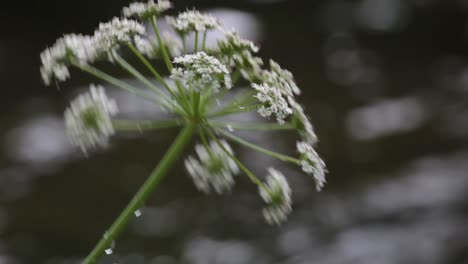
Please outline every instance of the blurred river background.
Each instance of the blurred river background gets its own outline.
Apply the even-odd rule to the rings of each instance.
[[[287,176],[293,190],[294,210],[288,222],[280,227],[267,226],[261,216],[262,204],[256,189],[246,177],[240,177],[231,195],[220,196],[199,194],[184,169],[181,158],[152,196],[140,217],[134,219],[116,243],[112,254],[104,257],[100,263],[164,264],[467,264],[468,258],[468,1],[424,0],[363,0],[283,1],[279,0],[177,1],[175,13],[193,7],[213,14],[262,47],[260,56],[265,59],[273,58],[293,73],[303,93],[298,100],[303,104],[314,125],[320,141],[318,150],[328,165],[327,185],[322,192],[316,193],[312,179],[298,169],[238,146],[234,147],[236,153],[257,175],[264,176],[266,167],[275,166]],[[42,263],[51,264],[76,263],[87,254],[147,177],[177,133],[176,129],[140,134],[121,134],[113,138],[111,147],[86,158],[79,150],[72,147],[65,136],[62,115],[70,100],[96,79],[73,70],[71,80],[57,87],[45,87],[39,78],[40,52],[64,33],[91,34],[98,23],[119,15],[121,8],[130,2],[122,0],[92,1],[31,0],[5,4],[0,12],[0,82],[2,86],[0,122],[0,264]],[[160,118],[162,112],[130,96],[108,89],[111,96],[116,98],[125,117]],[[263,146],[294,154],[294,135],[287,133],[244,133],[238,134]],[[255,115],[243,115],[244,119],[257,120]],[[109,71],[117,68],[104,64],[103,68]],[[121,71],[113,71],[115,75],[127,78]]]

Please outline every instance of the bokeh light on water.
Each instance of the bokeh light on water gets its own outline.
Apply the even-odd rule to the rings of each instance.
[[[195,7],[215,14],[261,46],[264,59],[271,57],[293,72],[303,93],[300,99],[311,118],[321,141],[318,147],[329,167],[328,184],[320,194],[315,192],[312,180],[297,169],[238,146],[234,150],[259,177],[266,174],[265,168],[272,165],[281,169],[288,178],[293,189],[294,210],[289,221],[279,228],[267,226],[261,216],[261,203],[256,190],[245,177],[240,177],[232,194],[227,196],[203,195],[196,190],[179,162],[112,249],[112,254],[105,256],[101,263],[202,264],[270,264],[425,263],[462,264],[468,262],[468,33],[467,1],[422,0],[292,1],[253,0],[249,1],[176,1],[178,10]],[[111,146],[86,158],[68,143],[62,121],[63,109],[92,80],[78,72],[72,72],[72,82],[61,84],[59,90],[42,87],[39,75],[39,52],[62,34],[70,32],[91,33],[98,22],[117,14],[126,1],[85,1],[75,2],[43,1],[39,4],[14,7],[0,17],[6,27],[0,40],[0,78],[2,82],[0,142],[0,258],[1,264],[36,263],[60,264],[77,263],[91,248],[152,170],[177,133],[175,129],[144,134],[123,133],[112,140]],[[117,100],[125,117],[164,118],[166,113],[134,97],[118,92],[109,92]],[[263,134],[234,131],[243,137],[270,148],[290,153],[294,151],[294,136],[283,132]],[[260,120],[254,115],[247,114],[232,118],[253,121]],[[75,11],[65,15],[64,7]]]

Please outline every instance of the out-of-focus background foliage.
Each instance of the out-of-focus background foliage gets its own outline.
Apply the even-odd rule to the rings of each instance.
[[[293,73],[304,94],[300,98],[313,122],[320,140],[319,150],[329,166],[328,185],[321,193],[315,193],[313,181],[299,170],[239,147],[234,150],[257,175],[264,175],[266,166],[274,165],[286,174],[293,188],[294,211],[288,222],[279,228],[267,226],[261,217],[261,201],[254,186],[244,177],[240,177],[233,194],[225,196],[206,196],[197,192],[179,162],[142,211],[115,245],[114,254],[104,257],[101,263],[202,264],[355,264],[437,264],[468,264],[468,14],[468,1],[426,0],[355,0],[293,1],[267,0],[195,1],[176,1],[176,11],[194,7],[212,13],[260,45],[262,58],[273,58]],[[118,14],[127,1],[94,1],[31,0],[2,3],[0,46],[0,195],[0,264],[37,263],[57,264],[74,263],[86,255],[151,171],[178,131],[170,130],[139,135],[126,134],[113,138],[111,147],[87,158],[70,146],[64,134],[62,114],[69,101],[93,79],[76,71],[72,72],[72,80],[56,88],[42,86],[39,71],[39,53],[64,33],[73,32],[91,34],[98,23]],[[240,134],[267,147],[294,153],[294,137],[283,133],[253,134]],[[158,117],[160,111],[129,96],[113,92],[126,116]]]

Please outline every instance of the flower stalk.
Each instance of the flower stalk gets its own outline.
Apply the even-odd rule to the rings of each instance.
[[[94,248],[82,263],[85,264],[95,264],[99,257],[103,255],[105,250],[110,247],[122,232],[129,222],[133,217],[135,212],[141,208],[149,197],[178,158],[180,157],[183,150],[192,137],[195,130],[195,124],[188,123],[179,134],[149,177],[137,192],[129,203],[111,226],[106,232]]]

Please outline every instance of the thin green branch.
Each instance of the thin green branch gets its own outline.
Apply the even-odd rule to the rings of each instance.
[[[221,112],[226,111],[232,109],[238,108],[238,107],[250,102],[257,100],[254,96],[256,93],[256,91],[254,90],[247,90],[242,94],[238,96],[236,96],[229,102],[223,107],[221,109],[217,109],[216,113],[217,112]]]
[[[179,112],[185,111],[186,114],[190,113],[189,106],[186,104],[186,100],[183,99],[174,92],[165,80],[161,76],[146,58],[140,53],[136,47],[131,44],[128,44],[128,46],[132,51],[142,62],[152,73],[159,82],[162,83],[165,88],[171,95],[179,103],[183,110],[179,110]],[[180,88],[179,91],[180,93]]]
[[[173,97],[177,97],[176,96],[169,85],[168,84],[145,57],[143,56],[133,44],[129,43],[128,46],[130,50],[134,53],[147,68],[154,76],[166,89]]]
[[[137,70],[132,66],[125,60],[116,53],[118,52],[112,51],[112,55],[115,60],[120,66],[139,80],[144,84],[167,102],[171,100],[164,94],[163,94],[161,90],[160,90]]]
[[[241,71],[239,67],[238,66],[232,75],[232,84],[235,85],[239,79],[241,75]]]
[[[287,123],[283,124],[273,123],[236,123],[225,121],[210,121],[210,124],[218,128],[230,128],[240,130],[262,131],[283,130],[293,130],[295,129],[291,124]]]
[[[163,58],[165,62],[166,66],[170,73],[173,68],[173,67],[172,63],[169,57],[165,46],[160,35],[157,25],[156,17],[154,15],[151,19],[151,23],[156,36],[158,41],[158,44],[161,49],[162,55],[163,53]]]
[[[229,139],[254,150],[264,154],[278,159],[287,162],[293,163],[297,165],[301,163],[302,162],[298,159],[279,153],[269,150],[254,144],[234,135],[224,130],[220,129],[219,128],[218,132]]]
[[[162,120],[149,120],[145,121],[137,120],[139,121],[127,120],[118,119],[113,121],[113,125],[116,130],[123,131],[137,131],[141,132],[149,130],[168,128],[179,127],[185,123],[180,119]]]
[[[194,52],[197,52],[198,50],[199,34],[199,32],[197,31],[195,31],[194,46]]]
[[[187,52],[187,45],[186,36],[185,34],[181,36],[182,40],[183,49],[183,53],[186,54]]]
[[[207,35],[207,31],[204,31],[203,35],[202,46],[202,50],[205,51],[206,49]]]
[[[239,160],[229,151],[226,149],[224,145],[220,142],[218,138],[211,133],[208,128],[204,131],[206,131],[208,135],[212,138],[225,153],[234,161],[245,174],[249,177],[252,182],[256,184],[260,187],[265,189],[268,190],[263,182],[259,179]]]
[[[72,58],[71,64],[79,69],[92,75],[109,83],[130,93],[141,97],[153,102],[157,104],[163,103],[158,99],[150,96],[135,87],[130,85],[103,72],[92,66],[84,64],[81,64],[73,59]]]
[[[216,112],[208,115],[208,117],[212,118],[215,117],[219,117],[233,114],[237,114],[245,112],[250,112],[250,111],[258,109],[263,104],[254,104],[256,105],[244,106],[238,106],[238,108],[236,109],[229,110]]]

